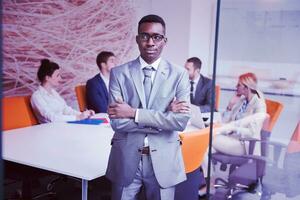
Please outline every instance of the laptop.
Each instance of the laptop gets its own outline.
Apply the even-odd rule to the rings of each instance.
[[[196,127],[201,129],[204,128],[205,128],[205,123],[204,123],[200,109],[200,107],[192,104],[190,105],[191,111],[191,116],[190,121],[192,125]]]

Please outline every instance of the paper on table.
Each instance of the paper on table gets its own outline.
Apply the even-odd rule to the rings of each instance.
[[[69,121],[66,123],[81,124],[96,125],[98,125],[102,123],[107,123],[107,121],[105,118],[106,122],[101,118],[97,119],[88,118],[88,119],[79,120],[73,121]]]

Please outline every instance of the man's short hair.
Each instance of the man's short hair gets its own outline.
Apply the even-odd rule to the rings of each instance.
[[[189,62],[193,63],[194,69],[199,69],[200,70],[202,65],[202,61],[197,57],[192,57],[188,59],[187,58],[187,62]]]
[[[116,56],[111,52],[107,51],[104,51],[100,52],[97,56],[96,61],[97,65],[101,71],[102,66],[101,68],[101,63],[106,63],[108,61],[109,57],[114,56]]]
[[[148,15],[147,15],[143,17],[142,18],[139,22],[138,25],[138,31],[139,33],[139,29],[141,25],[141,24],[146,23],[159,23],[163,26],[164,30],[164,34],[165,32],[165,30],[166,26],[164,21],[160,16],[152,14]]]

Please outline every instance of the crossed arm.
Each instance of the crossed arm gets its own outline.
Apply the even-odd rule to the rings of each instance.
[[[115,78],[114,74],[111,72],[110,89],[110,93],[112,101],[108,108],[108,113],[112,123],[112,127],[115,131],[124,132],[137,132],[158,133],[163,130],[182,131],[185,127],[189,118],[190,109],[189,104],[187,101],[181,99],[188,99],[189,95],[189,91],[185,87],[188,83],[188,79],[186,76],[180,80],[184,82],[186,78],[186,83],[180,83],[177,89],[176,96],[178,96],[178,100],[174,99],[169,105],[166,111],[158,111],[150,109],[139,109],[138,120],[138,124],[136,121],[136,113],[137,109],[131,106],[120,98],[122,95],[118,82]]]

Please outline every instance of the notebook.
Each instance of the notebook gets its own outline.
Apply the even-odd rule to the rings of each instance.
[[[201,129],[204,128],[205,128],[205,126],[202,116],[200,109],[200,107],[192,104],[190,105],[191,109],[191,117],[190,121],[192,125],[196,127]]]

